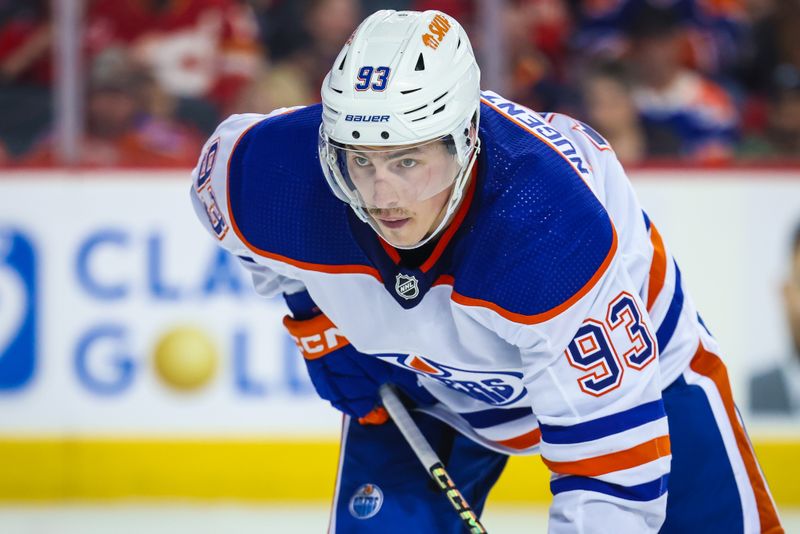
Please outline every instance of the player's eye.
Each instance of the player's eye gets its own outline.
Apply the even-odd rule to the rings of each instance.
[[[413,159],[409,158],[405,158],[399,161],[399,163],[401,167],[406,168],[412,168],[417,165],[417,161]]]
[[[357,166],[361,167],[365,167],[369,165],[370,163],[369,159],[365,157],[361,156],[353,156],[353,161]]]

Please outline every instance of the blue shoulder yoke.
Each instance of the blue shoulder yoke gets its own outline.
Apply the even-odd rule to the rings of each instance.
[[[508,115],[485,102],[481,106],[480,134],[482,149],[479,165],[482,171],[470,215],[464,223],[455,259],[455,292],[465,297],[487,301],[513,313],[528,316],[543,314],[566,302],[580,291],[603,268],[614,245],[614,229],[608,214],[584,180],[560,153],[541,139],[511,120]]]
[[[347,221],[348,206],[337,199],[329,189],[320,167],[317,151],[317,138],[321,117],[321,106],[317,104],[291,112],[268,118],[257,124],[242,137],[230,158],[228,188],[231,214],[242,236],[250,247],[298,261],[324,265],[369,265],[368,261],[351,236]]]

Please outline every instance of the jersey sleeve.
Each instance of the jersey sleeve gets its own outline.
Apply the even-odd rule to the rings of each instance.
[[[593,180],[594,191],[614,221],[616,227],[624,230],[618,237],[623,263],[632,280],[639,285],[639,295],[646,299],[647,288],[645,284],[652,259],[652,248],[648,246],[650,241],[643,211],[633,187],[609,142],[590,126],[567,115],[552,112],[548,117],[548,122],[561,132],[569,132],[570,139],[585,156],[598,179]]]
[[[655,330],[635,286],[625,268],[614,226],[606,213],[604,221],[597,217],[588,229],[569,230],[570,241],[581,243],[608,242],[605,261],[593,260],[594,270],[576,269],[590,253],[587,246],[561,247],[549,256],[550,286],[578,287],[568,298],[564,293],[560,302],[552,301],[548,310],[527,315],[521,308],[510,308],[456,296],[463,311],[519,349],[525,386],[539,424],[541,457],[551,472],[550,532],[607,532],[610,524],[617,533],[657,532],[665,518],[667,482],[671,460],[668,424],[662,400]],[[523,277],[515,274],[513,267],[493,279],[518,288],[525,288]],[[594,234],[612,233],[609,241],[599,240]],[[579,281],[558,281],[567,272]],[[506,302],[516,305],[526,300],[519,296]],[[530,262],[518,262],[523,270]],[[528,300],[537,298],[532,292]]]
[[[493,311],[476,307],[470,310],[474,318],[492,327],[503,337],[519,347],[525,376],[524,380],[541,433],[539,448],[542,459],[552,473],[550,486],[553,499],[550,510],[549,533],[606,532],[611,524],[615,532],[635,534],[658,531],[665,517],[667,482],[671,460],[668,424],[661,396],[657,348],[653,328],[645,309],[619,259],[615,258],[603,276],[587,294],[556,316],[534,324],[519,324]]]
[[[287,109],[279,109],[268,115],[256,114],[244,114],[234,115],[223,121],[205,144],[197,164],[192,173],[192,184],[190,188],[190,197],[195,214],[203,227],[215,240],[220,246],[239,258],[241,265],[250,273],[256,293],[266,297],[271,297],[281,293],[291,294],[305,289],[302,283],[278,273],[268,266],[258,261],[257,257],[248,249],[232,227],[232,221],[228,199],[228,163],[240,140],[251,128],[273,115],[284,113]]]
[[[668,424],[662,400],[655,332],[643,305],[620,263],[611,268],[593,296],[543,326],[542,339],[520,346],[522,356],[532,370],[526,381],[540,425],[542,458],[552,473],[551,488],[553,499],[550,515],[550,532],[600,532],[613,523],[616,532],[644,533],[658,531],[665,517],[667,481],[671,460]],[[546,367],[537,369],[536,361],[544,359],[549,353],[557,355]],[[541,352],[543,346],[552,347],[552,351]]]

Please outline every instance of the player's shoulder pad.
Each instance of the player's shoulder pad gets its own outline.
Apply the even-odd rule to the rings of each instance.
[[[239,255],[264,257],[305,269],[324,270],[333,265],[362,265],[365,257],[348,233],[348,206],[336,198],[330,190],[321,169],[318,156],[318,134],[321,121],[321,104],[306,107],[278,110],[266,116],[234,116],[222,124],[207,144],[194,175],[193,190],[199,200],[194,203],[199,215],[206,218],[211,231],[227,249]]]
[[[590,165],[573,141],[554,128],[540,115],[491,93],[481,117],[482,155],[474,205],[469,218],[469,232],[465,240],[465,252],[455,277],[454,300],[462,304],[488,307],[516,322],[529,323],[541,322],[557,315],[590,291],[609,268],[617,249],[616,231],[607,212],[590,187]]]
[[[243,246],[235,234],[231,230],[228,197],[228,184],[230,160],[241,139],[255,126],[268,118],[296,108],[278,109],[268,115],[252,113],[232,115],[220,124],[204,145],[197,163],[192,172],[192,185],[190,193],[195,211],[203,226],[226,248],[235,252],[239,251]]]

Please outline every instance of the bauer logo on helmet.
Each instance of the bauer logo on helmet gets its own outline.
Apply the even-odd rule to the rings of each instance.
[[[345,117],[345,121],[350,122],[388,122],[391,116],[387,115],[367,115],[347,114]]]

